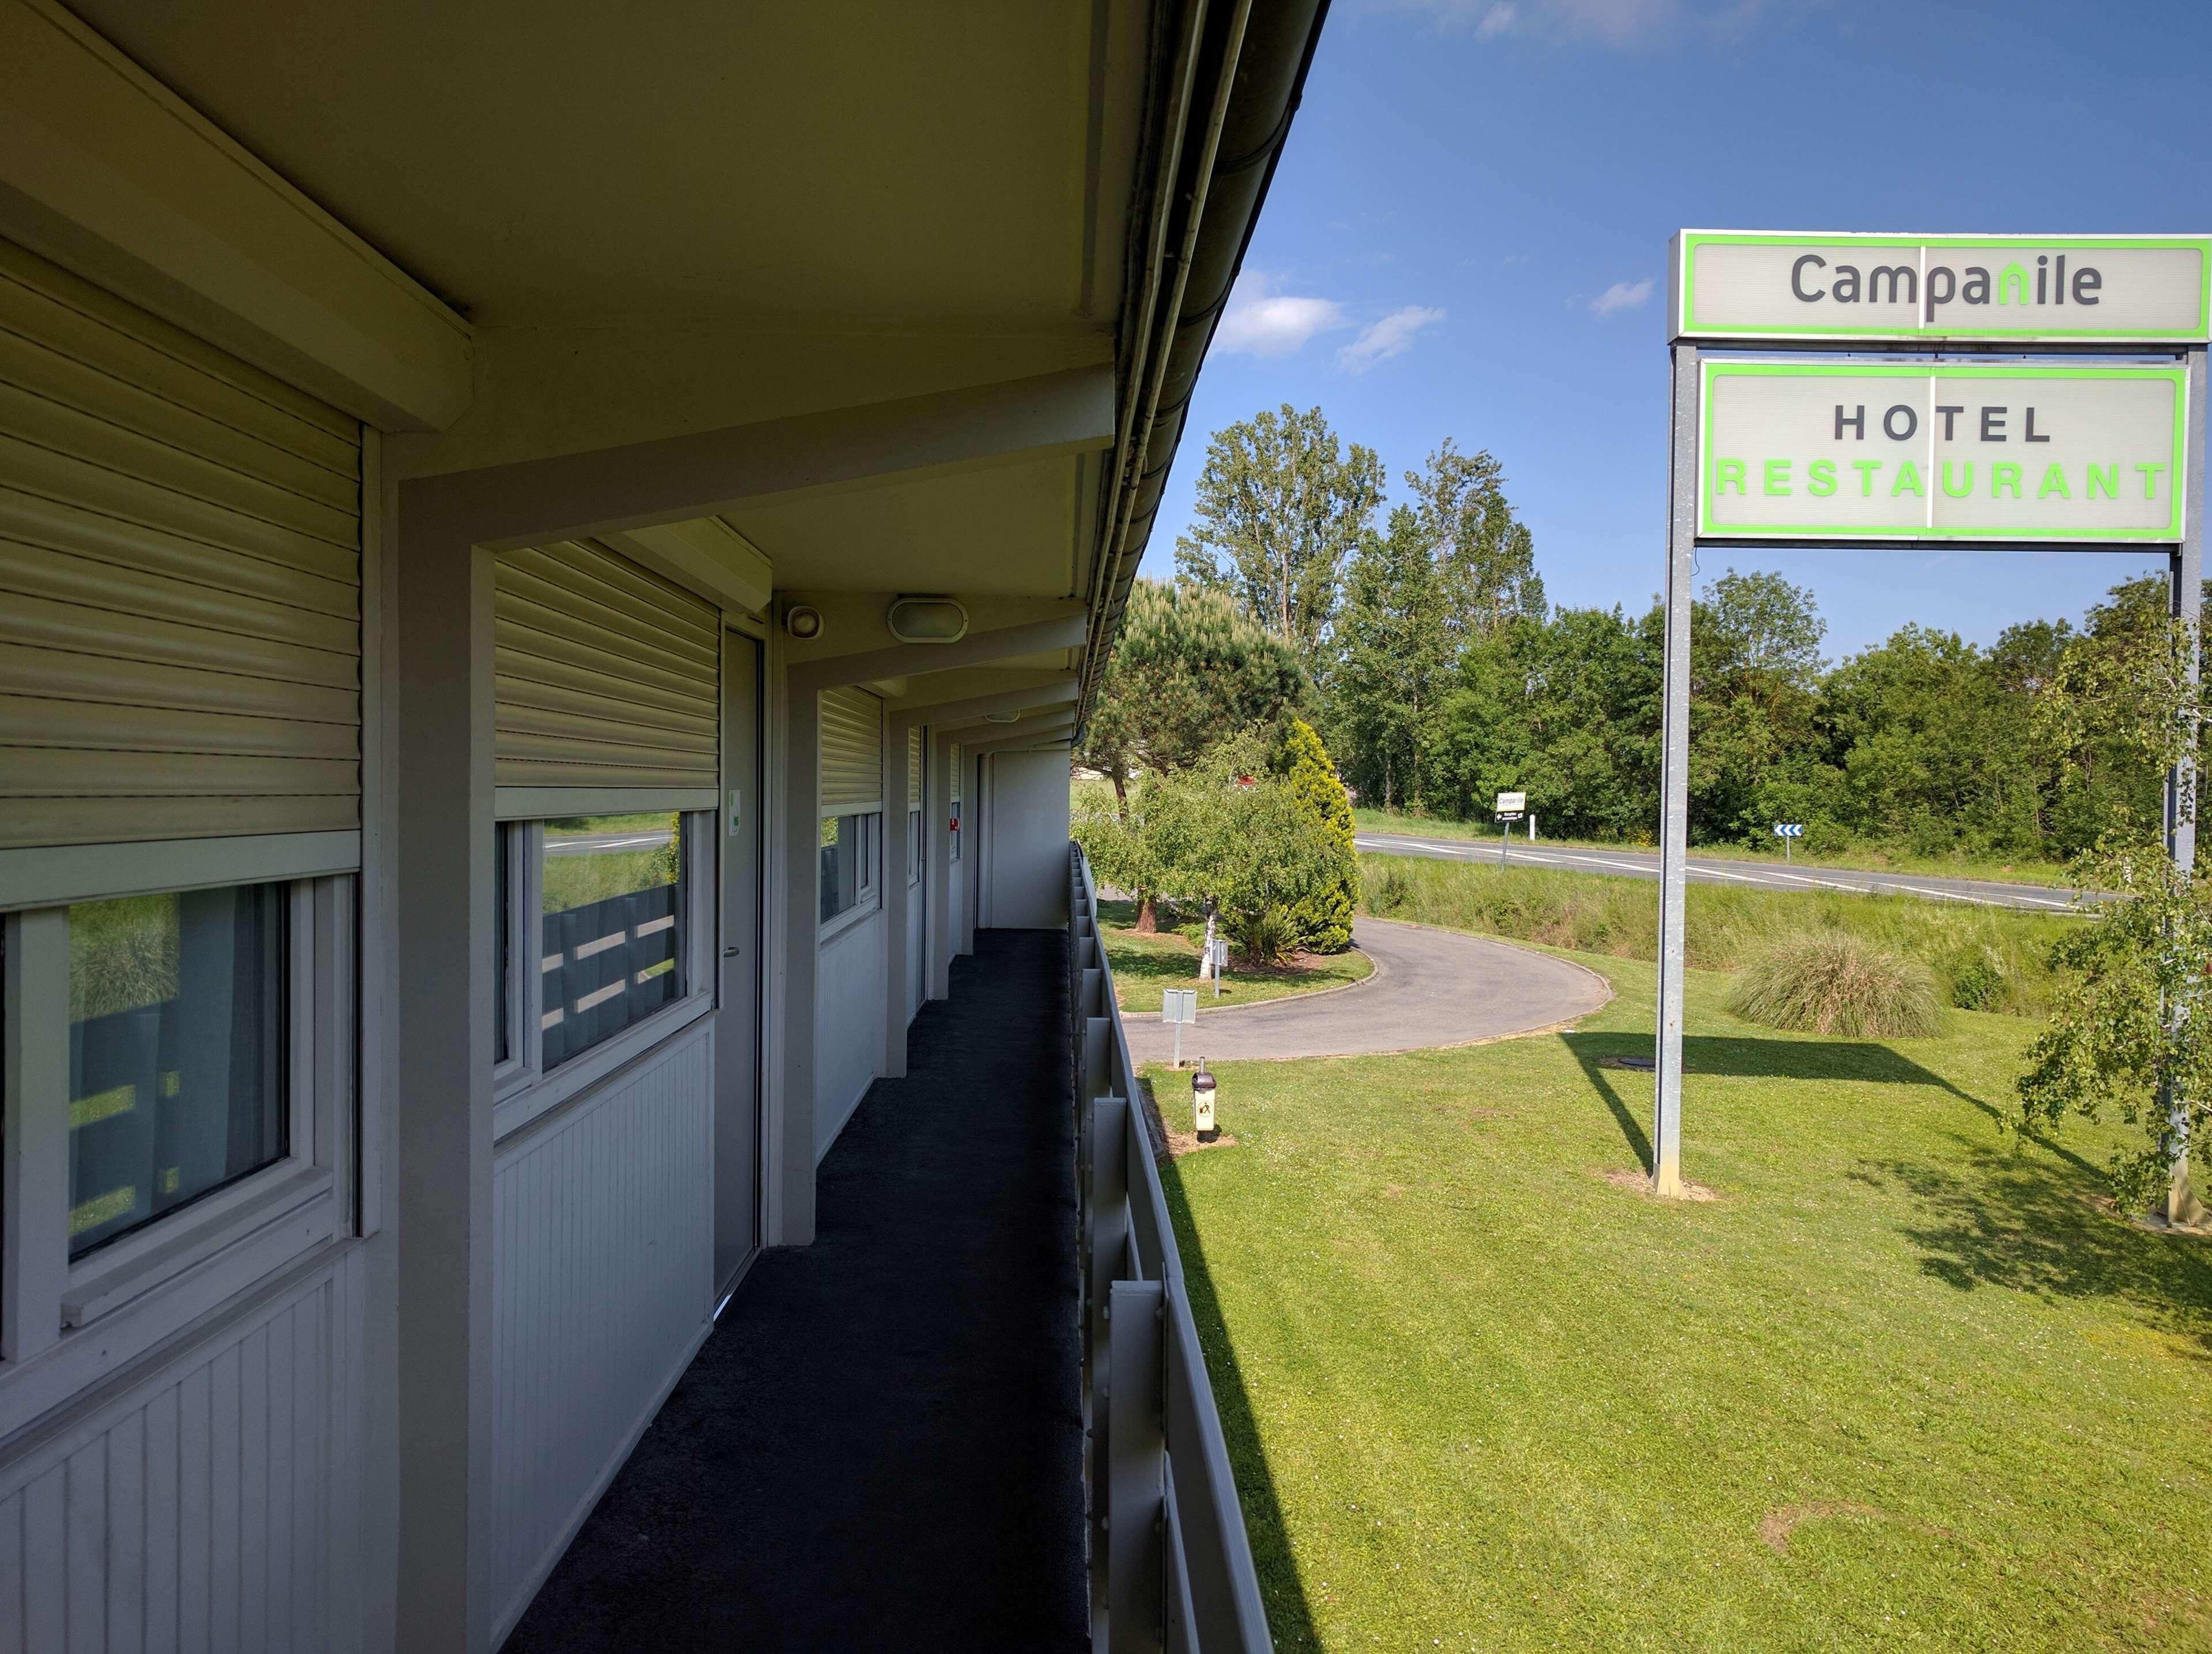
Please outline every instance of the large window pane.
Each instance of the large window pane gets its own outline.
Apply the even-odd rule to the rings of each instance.
[[[548,1069],[682,997],[686,991],[683,962],[686,933],[682,817],[672,815],[571,818],[546,822],[542,875],[542,1061]]]
[[[286,1152],[286,891],[267,884],[76,904],[70,909],[71,1013],[70,1130],[70,1254],[73,1258],[275,1160]]]

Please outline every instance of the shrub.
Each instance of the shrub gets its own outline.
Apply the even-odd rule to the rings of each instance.
[[[1297,933],[1297,944],[1317,954],[1341,953],[1350,948],[1352,920],[1358,904],[1358,869],[1352,813],[1342,782],[1320,737],[1307,721],[1293,716],[1284,724],[1279,762],[1283,778],[1298,807],[1334,851],[1334,867],[1328,882],[1310,897],[1293,906],[1289,916]]]
[[[1950,985],[1949,1003],[1957,1008],[1978,1011],[2004,1010],[2011,997],[2012,988],[2003,960],[1996,949],[1986,944],[1971,945],[1954,952],[1946,962]]]
[[[1231,940],[1249,961],[1262,966],[1285,963],[1295,958],[1302,940],[1300,926],[1290,910],[1278,905],[1268,905],[1226,915]]]
[[[1944,1017],[1932,975],[1923,965],[1842,931],[1804,934],[1777,943],[1747,966],[1738,976],[1729,998],[1729,1009],[1748,1021],[1782,1029],[1856,1037],[1926,1037],[1942,1033]]]

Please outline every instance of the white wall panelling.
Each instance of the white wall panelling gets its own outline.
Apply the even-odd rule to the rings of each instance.
[[[348,1249],[266,1290],[148,1372],[106,1388],[55,1422],[40,1427],[0,1466],[0,1648],[45,1654],[159,1654],[235,1650],[343,1654],[359,1647],[360,1616],[341,1608],[358,1601],[356,1520],[360,1431],[360,1250]]]
[[[815,1161],[819,1163],[881,1069],[882,1041],[870,1032],[882,1027],[887,985],[885,921],[881,909],[832,936],[821,948],[818,966],[816,1024],[817,1075],[815,1113]]]
[[[494,1172],[493,1597],[496,1639],[512,1627],[710,1330],[713,1287],[712,1020],[708,1018],[501,1148]]]

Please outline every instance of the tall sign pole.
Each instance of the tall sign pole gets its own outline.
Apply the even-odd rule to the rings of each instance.
[[[2181,541],[2170,559],[2172,613],[2191,621],[2197,645],[2187,664],[2188,682],[2198,682],[2203,637],[2203,501],[2205,482],[2204,408],[2207,391],[2207,350],[2197,345],[2185,353],[2192,427],[2187,457],[2187,497],[2191,506]],[[2192,870],[2196,851],[2198,780],[2193,763],[2185,757],[2168,775],[2166,803],[2166,849],[2185,874]],[[2191,1187],[2186,1099],[2168,1098],[2168,1128],[2172,1157],[2166,1205],[2169,1222],[2193,1222],[2199,1215],[2198,1199]]]
[[[1654,1195],[1672,1198],[1682,1193],[1680,1163],[1684,1012],[1691,623],[1695,565],[1698,463],[1699,348],[1678,342],[1671,347],[1672,451],[1670,462],[1662,712],[1660,945],[1651,1173]]]
[[[1680,1196],[1691,624],[1695,553],[1700,546],[2109,550],[2135,546],[2168,552],[2174,614],[2202,620],[2208,343],[2212,343],[2212,236],[1934,236],[1686,230],[1675,236],[1669,263],[1670,459],[1662,755],[1661,899],[1651,1177],[1656,1195]],[[2197,776],[2185,760],[2167,778],[2166,848],[2184,868],[2194,863]],[[2184,1099],[2169,1098],[2170,1216],[2191,1215]]]

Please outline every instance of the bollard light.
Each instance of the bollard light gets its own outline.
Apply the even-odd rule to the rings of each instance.
[[[1212,1142],[1218,1137],[1214,1108],[1216,1081],[1200,1057],[1199,1069],[1194,1074],[1192,1082],[1196,1138],[1202,1142]]]

